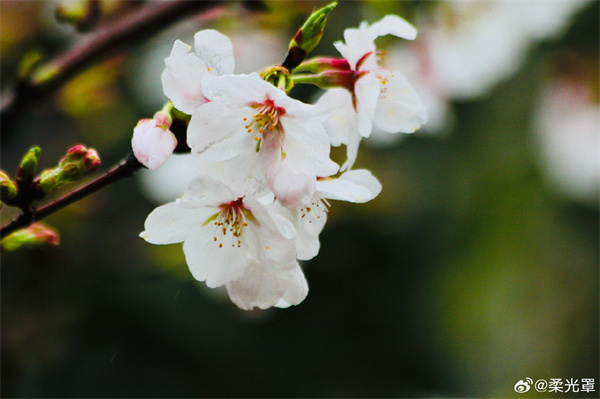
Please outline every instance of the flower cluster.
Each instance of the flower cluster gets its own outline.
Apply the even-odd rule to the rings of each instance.
[[[193,155],[202,161],[203,169],[189,172],[195,175],[181,199],[157,208],[148,216],[142,238],[153,244],[182,243],[187,263],[194,277],[212,287],[226,286],[231,300],[242,309],[281,307],[299,304],[307,296],[308,286],[298,262],[313,258],[320,251],[319,235],[325,224],[330,206],[329,199],[361,203],[371,200],[381,192],[381,184],[368,170],[352,170],[361,137],[368,137],[374,124],[392,133],[413,131],[426,121],[425,111],[414,91],[402,76],[378,67],[374,39],[386,33],[413,40],[417,32],[409,23],[396,16],[388,16],[369,27],[365,22],[357,29],[347,29],[344,35],[346,42],[334,43],[344,59],[317,58],[286,67],[286,63],[259,74],[234,74],[233,46],[227,37],[214,30],[199,31],[194,37],[194,48],[176,40],[162,76],[163,90],[176,109],[190,115],[187,131],[187,143]],[[138,160],[150,168],[159,167],[173,150],[175,142],[167,135],[170,123],[160,123],[155,119],[137,127],[133,145]],[[292,83],[313,83],[329,89],[316,104],[307,104],[288,96]],[[342,168],[330,158],[330,147],[345,144],[348,149],[348,159]],[[289,54],[302,54],[302,35],[296,35]]]

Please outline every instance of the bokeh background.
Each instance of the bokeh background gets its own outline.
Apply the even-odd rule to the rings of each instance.
[[[428,105],[431,123],[413,135],[373,136],[361,147],[356,168],[370,168],[385,187],[379,197],[365,205],[334,203],[321,239],[321,254],[303,265],[310,287],[308,298],[297,307],[248,312],[237,309],[222,290],[211,290],[191,278],[179,245],[153,246],[139,238],[146,215],[156,206],[180,195],[191,166],[184,155],[175,155],[164,168],[116,184],[47,218],[45,222],[60,231],[60,247],[43,250],[24,249],[1,256],[1,395],[9,397],[598,397],[599,382],[598,64],[600,3],[563,1],[509,2],[341,2],[330,16],[323,40],[313,54],[336,55],[332,42],[343,38],[343,30],[394,12],[416,24],[420,36],[412,43],[386,36],[377,41],[386,51],[382,64],[403,72]],[[237,73],[255,71],[283,60],[289,40],[311,10],[326,2],[268,1],[250,6],[231,2],[208,14],[192,15],[136,47],[94,64],[50,97],[34,104],[2,126],[1,168],[12,175],[22,154],[35,143],[42,147],[41,168],[53,165],[71,145],[81,143],[97,149],[106,169],[129,153],[132,130],[138,119],[151,117],[166,102],[160,83],[163,62],[176,38],[192,44],[194,31],[210,27],[228,34],[234,43]],[[14,81],[20,60],[33,49],[49,61],[85,37],[68,24],[56,22],[53,9],[77,5],[70,2],[0,1],[1,84],[4,90]],[[513,385],[524,379],[595,379],[595,393],[516,393]],[[138,1],[102,1],[101,26],[145,5]],[[305,101],[315,101],[318,89],[298,86],[291,94]],[[11,208],[2,208],[2,222],[13,216]]]

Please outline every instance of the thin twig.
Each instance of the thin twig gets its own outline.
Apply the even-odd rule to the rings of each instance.
[[[34,222],[40,220],[49,215],[97,191],[106,186],[124,178],[132,176],[142,166],[132,153],[108,171],[82,186],[44,205],[37,209],[33,208],[32,212],[27,213],[23,212],[13,219],[1,227],[0,238],[3,238],[8,235],[17,230],[28,226]]]

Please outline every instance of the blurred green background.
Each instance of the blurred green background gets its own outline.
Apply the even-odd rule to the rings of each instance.
[[[334,203],[321,239],[321,254],[303,265],[311,292],[298,307],[247,312],[235,308],[224,291],[208,289],[190,276],[180,246],[152,246],[138,237],[147,214],[159,204],[143,187],[149,176],[122,181],[47,218],[46,222],[60,231],[61,243],[58,248],[1,254],[2,397],[537,397],[598,397],[599,385],[599,218],[597,197],[585,201],[567,194],[545,177],[532,127],[546,81],[551,80],[558,61],[581,53],[593,72],[597,103],[599,3],[593,0],[574,14],[559,36],[534,42],[512,75],[498,81],[483,97],[449,101],[453,121],[436,134],[416,133],[387,146],[364,143],[355,168],[368,168],[384,183],[381,195],[366,205]],[[166,100],[161,92],[160,73],[175,38],[191,43],[193,32],[211,26],[233,36],[260,29],[276,53],[244,52],[260,69],[262,57],[283,60],[289,39],[311,10],[325,2],[266,2],[267,11],[254,12],[229,2],[218,18],[190,18],[125,53],[96,64],[48,98],[26,109],[2,128],[2,169],[13,175],[22,154],[35,143],[42,147],[41,168],[52,166],[70,146],[81,143],[98,149],[105,169],[129,153],[132,128],[140,118],[149,118]],[[51,60],[79,39],[73,28],[53,21],[53,2],[1,1],[1,88],[9,87],[23,55],[34,48]],[[332,42],[343,38],[343,30],[367,18],[372,22],[392,11],[418,23],[418,15],[438,12],[438,2],[342,2],[330,16],[325,35],[315,53],[336,55]],[[595,393],[514,393],[514,384],[524,379],[595,378]],[[136,2],[110,2],[101,24],[141,6]],[[292,92],[308,102],[314,90],[301,88]],[[2,222],[13,216],[11,208],[2,208]]]

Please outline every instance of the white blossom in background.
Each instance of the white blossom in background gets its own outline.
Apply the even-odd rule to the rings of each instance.
[[[158,112],[153,119],[146,119],[140,120],[138,124],[134,129],[132,140],[132,146],[133,152],[137,160],[146,167],[151,170],[161,167],[169,158],[177,145],[177,141],[173,133],[169,130],[171,123],[171,117],[162,112]]]
[[[194,153],[199,154],[207,160],[224,162],[224,179],[243,185],[248,178],[255,179],[259,186],[265,181],[283,206],[298,206],[313,196],[316,176],[328,176],[337,172],[339,166],[329,159],[330,148],[328,137],[317,116],[315,107],[290,98],[283,91],[264,81],[256,74],[217,77],[205,76],[203,82],[205,95],[210,101],[193,113],[188,129],[188,144]]]
[[[350,80],[341,82],[347,90],[337,89],[329,89],[316,104],[323,109],[332,110],[334,122],[327,124],[333,146],[340,142],[347,145],[347,162],[341,169],[348,169],[352,167],[356,159],[359,143],[361,138],[370,136],[374,126],[383,131],[390,133],[412,133],[427,121],[427,113],[417,94],[408,82],[400,73],[387,70],[379,66],[377,60],[378,56],[374,42],[377,37],[389,34],[409,40],[415,39],[417,32],[413,26],[398,16],[388,15],[379,21],[370,25],[363,21],[358,28],[345,29],[344,34],[345,42],[338,41],[333,44],[348,63],[351,74],[341,71],[340,75],[347,76]],[[336,122],[344,120],[344,126]]]
[[[512,2],[506,1],[448,1],[441,4],[430,12],[418,16],[416,24],[421,34],[417,43],[389,48],[386,59],[392,67],[402,71],[418,91],[430,114],[430,119],[424,131],[439,131],[448,127],[451,117],[448,103],[454,100],[470,100],[486,95],[500,82],[515,73],[521,66],[529,50],[537,41],[554,37],[561,33],[573,15],[590,2],[585,0]]]
[[[149,215],[145,223],[145,230],[141,236],[147,241],[154,244],[169,244],[183,242],[183,248],[187,263],[193,276],[200,281],[206,281],[207,286],[213,288],[226,285],[231,298],[240,308],[247,309],[300,304],[308,292],[307,285],[296,261],[294,243],[295,231],[291,222],[277,214],[270,212],[267,207],[242,192],[234,192],[222,182],[206,175],[200,175],[192,181],[181,199],[157,208]]]
[[[600,105],[594,97],[591,83],[572,76],[572,78],[561,78],[547,83],[537,110],[534,123],[535,135],[535,148],[542,165],[545,176],[555,189],[578,201],[597,206],[600,188],[599,162],[600,114]]]

